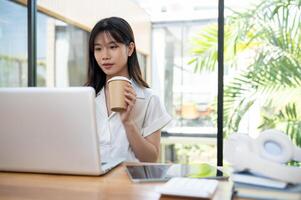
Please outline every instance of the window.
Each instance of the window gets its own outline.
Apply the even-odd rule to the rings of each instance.
[[[81,86],[84,84],[86,77],[88,62],[88,39],[89,33],[72,25],[67,24],[61,21],[45,15],[40,12],[37,16],[38,29],[37,27],[37,86],[53,86],[58,87],[77,86]]]
[[[175,120],[174,127],[166,131],[170,132],[174,132],[186,134],[203,134],[216,136],[216,124],[214,114],[217,110],[214,106],[214,101],[217,94],[217,72],[205,72],[201,73],[195,71],[195,65],[188,62],[192,59],[192,43],[194,38],[204,25],[208,24],[211,20],[203,20],[205,21],[192,22],[156,24],[153,25],[153,60],[154,74],[159,74],[159,84],[158,81],[157,76],[154,75],[153,86],[161,89],[161,96],[163,99],[168,112],[172,115]]]
[[[301,16],[300,1],[255,0],[252,4],[234,12],[227,10],[229,14],[225,23],[225,48],[225,65],[227,64],[231,73],[228,80],[225,80],[224,105],[224,129],[227,135],[236,132],[243,132],[255,137],[265,130],[272,128],[278,129],[286,133],[296,145],[301,146],[301,118],[299,114],[301,109],[300,99],[301,97],[300,89],[301,85],[301,50],[301,36],[300,22]],[[236,2],[233,5],[226,1],[225,7],[233,8],[240,3]]]
[[[77,86],[81,86],[85,83],[88,63],[88,42],[89,32],[69,24],[67,24],[62,21],[38,12],[37,19],[37,86],[58,87]],[[28,65],[27,58],[27,7],[10,1],[1,1],[0,14],[0,39],[1,43],[0,48],[0,87],[27,87],[27,69]]]
[[[157,23],[153,24],[153,50],[152,54],[153,76],[152,84],[155,89],[161,91],[160,95],[163,100],[167,110],[173,116],[174,122],[162,132],[169,136],[182,136],[181,140],[174,137],[170,137],[162,138],[162,143],[165,144],[162,148],[162,155],[161,160],[164,162],[178,162],[182,163],[205,162],[216,163],[216,138],[217,134],[216,117],[216,106],[215,102],[217,94],[217,71],[209,72],[205,72],[195,71],[195,64],[188,64],[193,58],[192,48],[194,39],[204,26],[217,19],[202,20],[187,22],[161,23]]]
[[[23,87],[27,86],[27,12],[26,7],[20,5],[9,1],[1,1],[0,12],[0,87]]]
[[[146,75],[147,71],[146,72],[147,68],[146,70],[147,62],[147,56],[144,54],[137,51],[137,56],[141,71],[143,79],[145,80],[146,79]]]

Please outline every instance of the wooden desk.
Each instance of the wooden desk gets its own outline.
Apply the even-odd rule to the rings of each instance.
[[[35,199],[41,199],[45,200],[50,199],[74,200],[81,199],[98,200],[107,199],[111,200],[112,199],[121,200],[125,199],[144,200],[155,200],[162,199],[160,200],[178,199],[180,198],[160,197],[159,193],[156,192],[156,187],[161,185],[164,183],[132,183],[126,173],[124,163],[107,174],[99,177],[85,176],[59,175],[40,174],[22,173],[8,173],[0,172],[0,199],[19,200],[24,199],[28,200]],[[219,200],[225,200],[230,198],[229,188],[230,184],[225,181],[220,183],[219,187],[215,195],[214,199]]]

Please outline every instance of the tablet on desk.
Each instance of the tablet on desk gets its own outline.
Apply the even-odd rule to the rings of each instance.
[[[130,178],[133,182],[164,182],[170,179],[171,178],[167,173],[168,170],[171,166],[171,164],[161,164],[155,165],[149,164],[151,165],[145,164],[141,164],[143,165],[126,165],[126,170]]]
[[[208,164],[203,163],[201,164],[162,164],[146,164],[136,165],[126,164],[126,170],[130,178],[134,182],[163,182],[167,181],[173,177],[187,177],[196,178],[219,179],[227,179],[228,175],[224,173],[220,170],[215,167]]]

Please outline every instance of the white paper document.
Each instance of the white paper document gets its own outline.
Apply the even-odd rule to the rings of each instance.
[[[157,190],[160,193],[164,195],[181,196],[189,197],[208,198],[208,199],[212,198],[215,192],[218,185],[218,181],[216,180],[200,179],[193,178],[179,177],[174,177],[162,186],[158,187]]]

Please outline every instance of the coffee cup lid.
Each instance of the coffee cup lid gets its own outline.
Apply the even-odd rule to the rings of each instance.
[[[115,76],[113,77],[106,82],[109,83],[110,81],[121,80],[127,81],[131,83],[131,82],[128,78],[121,76]]]

